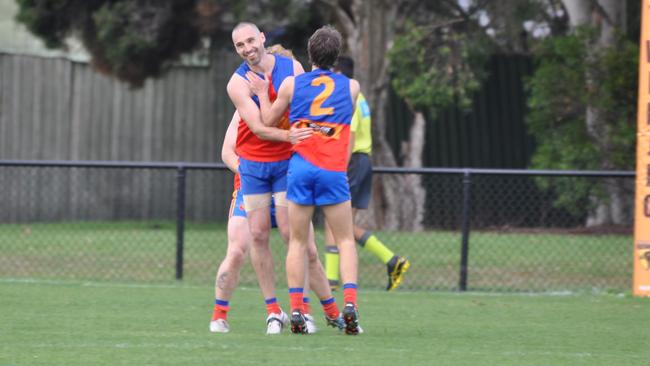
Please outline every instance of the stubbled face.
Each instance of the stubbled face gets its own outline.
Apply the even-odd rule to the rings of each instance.
[[[249,66],[254,66],[259,64],[265,52],[264,44],[265,40],[264,34],[249,26],[245,26],[236,30],[231,34],[236,51]]]

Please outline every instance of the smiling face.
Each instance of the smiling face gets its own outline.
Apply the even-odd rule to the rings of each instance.
[[[256,26],[249,24],[243,24],[238,26],[233,30],[232,35],[233,42],[236,51],[249,66],[255,66],[259,64],[266,51],[264,47],[265,38],[264,34],[259,31]]]

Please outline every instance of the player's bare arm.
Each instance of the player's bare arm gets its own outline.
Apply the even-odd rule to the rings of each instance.
[[[355,133],[351,131],[350,130],[350,134],[348,148],[347,159],[348,165],[349,165],[354,147],[355,137]],[[292,140],[292,137],[290,133],[290,140]]]
[[[248,71],[247,76],[249,82],[249,86],[252,92],[257,95],[260,101],[262,116],[266,115],[264,111],[270,108],[271,103],[268,96],[269,80],[266,74],[262,80],[257,74]],[[293,66],[294,76],[295,76],[305,73],[303,66],[295,58],[293,61]],[[271,123],[262,117],[262,122],[267,126],[274,126],[278,123]],[[297,131],[297,136],[306,134],[308,131]]]
[[[224,137],[221,154],[222,160],[227,167],[234,173],[238,173],[239,160],[236,151],[236,143],[238,130],[238,126],[240,117],[237,111],[235,111],[231,120],[228,126],[226,133]]]
[[[254,73],[248,72],[246,75],[249,81],[250,90],[257,95],[260,101],[260,107],[262,119],[267,126],[274,126],[279,122],[281,117],[287,110],[293,93],[294,79],[293,77],[287,77],[282,83],[278,91],[278,95],[275,101],[271,104],[268,94],[268,80],[265,76],[264,80]]]
[[[265,114],[269,110],[272,103],[269,98],[268,91],[269,86],[270,82],[266,74],[264,78],[260,78],[259,75],[253,72],[249,71],[246,75],[248,85],[250,89],[253,94],[257,95],[258,99],[260,103],[260,112],[262,121],[264,125],[272,127],[276,126],[280,119],[274,122],[264,118]]]
[[[303,67],[301,63],[294,59],[293,61],[294,71],[294,76],[296,76],[304,73],[305,72]]]
[[[289,142],[289,134],[287,130],[282,130],[277,128],[265,126],[262,122],[259,109],[255,103],[251,98],[251,94],[248,82],[239,75],[235,74],[231,78],[227,86],[228,95],[235,106],[240,116],[245,122],[253,133],[262,139],[267,140]]]
[[[354,79],[350,79],[350,92],[352,100],[353,105],[353,109],[352,114],[353,112],[353,115],[356,110],[356,101],[358,97],[360,90],[360,85],[358,81]]]
[[[350,79],[350,93],[351,95],[353,108],[352,113],[353,117],[356,112],[356,105],[357,105],[356,101],[360,92],[360,84],[354,79]],[[352,153],[354,146],[354,132],[350,132],[350,142],[348,145],[348,149],[347,160],[349,164]]]

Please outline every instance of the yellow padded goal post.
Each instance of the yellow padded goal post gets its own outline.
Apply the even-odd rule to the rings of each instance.
[[[642,0],[642,17],[639,62],[639,84],[637,118],[637,159],[635,205],[634,252],[634,266],[633,295],[638,296],[650,296],[650,55],[649,51],[650,43],[650,0]]]

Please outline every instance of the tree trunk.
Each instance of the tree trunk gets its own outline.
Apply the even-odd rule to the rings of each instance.
[[[389,61],[387,54],[393,43],[397,13],[402,1],[381,0],[371,1],[353,0],[347,10],[334,0],[320,0],[332,8],[347,45],[347,52],[355,61],[355,77],[359,82],[371,108],[373,125],[373,162],[375,166],[397,166],[397,160],[386,138],[386,125],[395,121],[387,121],[385,109],[388,97],[389,77],[388,73]],[[407,177],[395,174],[387,174],[380,177],[376,176],[373,183],[373,197],[368,211],[359,215],[360,223],[364,226],[386,230],[421,230],[421,226],[424,209],[424,191],[421,185],[421,177]],[[424,132],[424,118],[416,122],[415,132],[411,131],[411,137],[421,141],[409,140],[409,163],[413,166],[421,166]]]
[[[591,20],[592,6],[592,0],[562,0],[569,16],[569,21],[572,28],[575,28],[579,26],[589,24]]]
[[[605,48],[615,47],[616,40],[615,35],[617,29],[625,29],[626,21],[625,1],[615,0],[564,0],[564,4],[569,15],[570,23],[573,28],[585,25],[595,26],[599,32],[599,37],[595,43],[590,49],[592,53],[589,57],[594,58]],[[609,199],[605,200],[595,196],[591,198],[595,208],[586,219],[586,226],[595,226],[613,224],[626,224],[626,215],[621,214],[626,203],[622,193],[624,189],[620,180],[608,179],[603,183]],[[609,158],[612,147],[608,122],[597,104],[589,104],[586,108],[585,120],[587,131],[602,153],[600,168],[606,170],[618,168]],[[595,81],[595,75],[587,71],[586,79],[587,85],[587,90],[597,90],[598,86]]]
[[[394,36],[393,22],[396,11],[396,2],[386,1],[379,1],[371,2],[356,0],[353,9],[358,29],[356,43],[349,45],[356,63],[355,77],[358,79],[371,107],[373,120],[373,162],[375,166],[397,166],[396,159],[387,141],[385,133],[387,124],[385,110],[386,103],[388,98],[387,89],[389,80],[387,71],[389,61],[386,56]],[[373,184],[373,201],[367,213],[368,226],[388,230],[395,230],[399,228],[400,219],[399,214],[401,184],[399,175],[375,176]]]
[[[424,204],[426,200],[426,192],[422,185],[422,175],[414,174],[403,176],[403,186],[407,194],[404,194],[404,200],[400,206],[402,211],[400,216],[408,219],[401,224],[402,229],[412,231],[423,231],[422,222],[424,215]],[[411,168],[417,168],[422,167],[422,159],[426,132],[426,120],[422,112],[414,112],[414,119],[409,134],[409,141],[402,144],[403,166]]]

